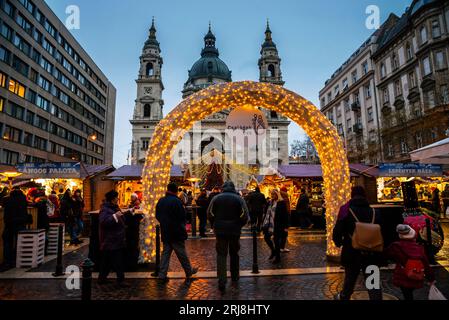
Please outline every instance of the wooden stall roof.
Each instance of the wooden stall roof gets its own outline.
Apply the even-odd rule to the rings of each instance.
[[[106,179],[116,180],[120,179],[125,180],[140,180],[142,176],[143,165],[124,165],[106,176]],[[182,174],[181,166],[177,165],[173,165],[171,168],[171,174],[170,172],[171,177],[183,177],[183,172]]]

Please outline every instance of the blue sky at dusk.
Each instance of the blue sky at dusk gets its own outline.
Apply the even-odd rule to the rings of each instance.
[[[114,165],[119,166],[126,164],[127,155],[131,145],[131,126],[128,121],[132,116],[136,94],[136,79],[139,67],[139,57],[151,23],[152,15],[156,18],[157,37],[160,43],[164,62],[162,73],[165,90],[163,94],[165,115],[182,100],[181,91],[189,69],[200,56],[204,36],[211,20],[221,58],[232,71],[233,81],[258,80],[258,61],[267,18],[269,18],[274,41],[277,45],[282,61],[282,70],[286,88],[294,91],[318,105],[318,93],[325,81],[373,32],[365,27],[367,5],[378,5],[383,22],[391,12],[401,15],[412,0],[280,0],[276,1],[258,0],[228,0],[224,1],[198,0],[166,0],[162,1],[144,0],[45,0],[62,21],[66,20],[66,6],[78,5],[81,15],[81,29],[71,31],[75,37],[111,81],[117,89]],[[290,125],[290,142],[304,135],[298,126]]]

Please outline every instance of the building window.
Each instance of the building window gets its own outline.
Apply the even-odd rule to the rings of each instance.
[[[366,60],[362,65],[362,74],[365,75],[368,73],[368,63]]]
[[[449,94],[448,85],[442,85],[440,88],[441,95],[441,99],[444,104],[448,104],[449,102]]]
[[[23,120],[25,112],[25,109],[22,107],[14,103],[10,102],[4,107],[4,112],[10,116],[17,119],[22,120]]]
[[[412,48],[409,42],[408,44],[407,42],[406,47],[406,54],[407,60],[411,60],[413,57],[413,53]]]
[[[424,76],[426,76],[432,73],[431,68],[430,62],[430,58],[428,56],[424,58],[422,62],[423,64],[423,70]]]
[[[14,55],[13,57],[12,64],[13,69],[14,69],[25,77],[28,77],[29,70],[29,66],[23,61],[21,59]]]
[[[143,116],[146,117],[151,117],[151,105],[147,104],[145,104],[144,106],[144,110],[143,114],[144,112]]]
[[[405,138],[401,138],[400,140],[401,150],[401,154],[407,154],[408,152],[408,148],[407,143]]]
[[[21,141],[21,137],[22,131],[13,127],[6,125],[5,126],[5,127],[3,135],[3,139],[6,140],[13,142],[20,143]]]
[[[339,85],[338,85],[334,87],[334,95],[335,97],[339,95],[340,91],[339,90]]]
[[[268,77],[274,77],[276,76],[275,72],[275,68],[273,64],[270,64],[268,67]]]
[[[435,107],[435,91],[433,90],[431,90],[424,93],[426,103],[429,108],[431,108]]]
[[[389,101],[389,92],[388,88],[384,88],[383,91],[383,101],[384,103],[388,103]]]
[[[367,110],[367,118],[369,122],[373,121],[374,119],[373,111],[373,107],[369,107]]]
[[[332,94],[330,91],[327,96],[328,100],[328,103],[332,101]]]
[[[435,53],[435,67],[438,71],[439,70],[447,68],[447,66],[445,62],[445,58],[444,51],[440,50]]]
[[[38,84],[40,87],[49,92],[50,92],[51,86],[51,85],[50,81],[40,75],[39,77]]]
[[[5,74],[1,72],[0,73],[0,87],[6,87],[6,74]]]
[[[24,132],[23,144],[26,146],[27,146],[31,147],[33,144],[33,134],[26,132]]]
[[[344,109],[345,113],[349,112],[350,110],[350,106],[349,99],[345,99],[343,103],[344,103]]]
[[[394,52],[391,59],[392,67],[392,69],[395,70],[399,68],[399,64],[398,57]]]
[[[142,150],[148,150],[149,144],[149,140],[142,140]]]
[[[409,88],[411,89],[416,87],[416,81],[415,74],[416,73],[412,72],[410,73],[409,74],[409,78],[408,76],[409,84]]]
[[[277,119],[278,117],[278,115],[276,111],[271,111],[270,113],[270,117],[273,119]]]
[[[395,80],[395,92],[396,96],[398,96],[402,95],[402,85],[401,80],[397,80],[396,82]]]
[[[38,94],[36,101],[36,105],[40,108],[46,111],[49,111],[50,107],[50,102],[46,99],[39,95]]]
[[[0,60],[4,62],[9,65],[10,63],[10,59],[11,55],[10,51],[5,48],[2,46],[0,46]]]
[[[9,91],[23,98],[25,97],[25,87],[15,80],[11,79],[9,81]]]
[[[348,88],[348,80],[346,77],[344,80],[343,78],[342,84],[343,90],[349,89]]]
[[[433,20],[432,23],[432,37],[435,38],[439,38],[441,35],[440,24],[438,20]]]
[[[421,43],[423,44],[427,42],[428,40],[427,32],[427,28],[424,26],[422,26],[420,30]]]
[[[153,76],[154,74],[154,68],[152,63],[150,62],[149,62],[146,67],[146,76]]]
[[[353,101],[356,103],[360,103],[359,95],[358,91],[357,93],[354,93],[353,97]]]
[[[370,85],[366,85],[364,88],[365,94],[366,99],[372,98],[371,97],[371,89]]]
[[[4,106],[4,99],[0,97],[0,112],[3,112]],[[1,132],[1,128],[0,126],[0,130]]]
[[[388,157],[394,157],[394,148],[392,143],[388,143],[387,146],[387,153]]]
[[[421,132],[417,132],[415,135],[416,149],[422,148],[423,147],[422,138],[422,134]]]
[[[354,70],[352,73],[352,80],[353,84],[357,82],[358,81],[358,77],[357,70]]]
[[[381,63],[380,68],[380,72],[381,78],[385,78],[386,74],[386,67],[384,63]]]
[[[18,165],[19,153],[4,149],[3,149],[1,153],[0,154],[1,157],[0,158],[1,163],[9,165]]]
[[[47,148],[47,140],[37,136],[34,137],[34,141],[33,145],[35,149],[36,148],[40,150],[44,150],[44,152]]]

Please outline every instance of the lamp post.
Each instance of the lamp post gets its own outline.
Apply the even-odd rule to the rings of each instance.
[[[0,173],[0,175],[1,175],[8,179],[9,187],[10,190],[12,190],[12,185],[13,179],[18,177],[22,175],[23,174],[19,172],[7,171]]]

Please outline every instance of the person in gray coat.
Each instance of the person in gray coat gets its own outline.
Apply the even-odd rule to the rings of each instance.
[[[219,288],[222,292],[226,289],[227,275],[227,256],[229,251],[230,259],[230,268],[232,281],[239,281],[239,257],[238,252],[240,248],[240,241],[241,229],[248,221],[249,214],[247,206],[243,198],[238,194],[232,181],[228,181],[223,186],[223,192],[215,196],[212,200],[208,208],[208,216],[213,219],[213,229],[216,236],[217,266],[217,274],[219,281]]]

